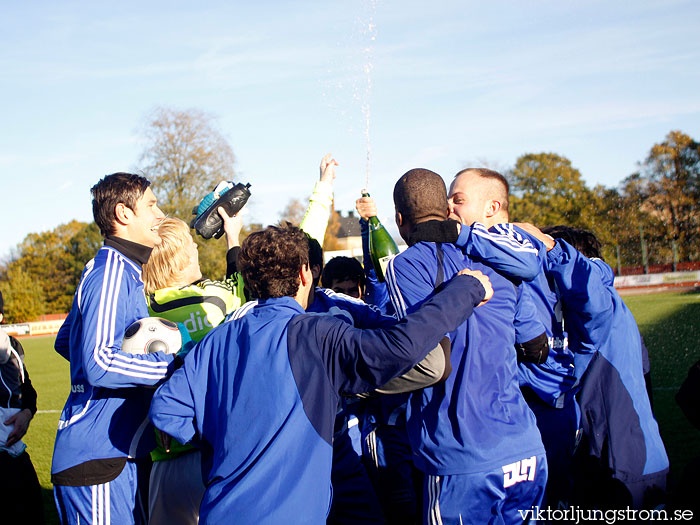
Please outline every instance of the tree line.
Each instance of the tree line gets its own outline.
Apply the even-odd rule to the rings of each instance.
[[[649,264],[700,260],[700,144],[682,131],[670,131],[662,142],[653,145],[646,159],[639,163],[639,170],[625,178],[617,188],[587,187],[580,173],[565,156],[553,153],[528,153],[519,157],[505,174],[511,185],[511,220],[535,223],[540,226],[564,224],[592,230],[604,244],[604,257],[613,266],[641,265],[645,253]],[[213,116],[200,111],[158,108],[146,117],[141,129],[146,145],[139,158],[139,172],[151,180],[164,212],[189,222],[194,207],[220,180],[235,180],[233,149],[219,129]],[[7,322],[21,322],[31,320],[45,313],[68,312],[85,263],[95,254],[103,240],[95,224],[73,220],[50,231],[29,234],[12,252],[8,260],[0,265],[0,289],[4,296]],[[225,272],[225,242],[205,241],[196,237],[203,275],[219,279]],[[298,223],[305,206],[293,198],[279,218]],[[337,243],[338,217],[335,211],[324,244],[324,249],[333,249]],[[248,225],[249,230],[260,226]]]

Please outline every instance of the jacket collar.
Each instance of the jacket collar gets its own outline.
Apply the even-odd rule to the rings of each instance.
[[[121,238],[114,236],[107,236],[105,240],[104,245],[115,249],[128,258],[142,266],[147,262],[153,249],[149,247]]]
[[[299,313],[305,313],[305,311],[297,301],[293,297],[285,296],[287,297],[273,298],[258,301],[257,308],[264,307],[274,306],[279,307],[287,307],[295,310]]]

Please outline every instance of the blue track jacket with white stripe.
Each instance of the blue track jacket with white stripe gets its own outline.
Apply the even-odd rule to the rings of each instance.
[[[357,393],[369,391],[406,372],[434,348],[443,335],[464,321],[483,297],[484,289],[472,276],[459,276],[447,284],[442,292],[412,316],[387,329],[361,330],[334,316],[307,314],[292,297],[262,300],[243,315],[213,329],[187,356],[183,367],[158,389],[151,405],[150,416],[155,425],[183,443],[198,437],[202,449],[204,477],[207,487],[200,509],[200,523],[302,523],[323,524],[329,509],[333,427],[340,393]]]
[[[542,261],[546,261],[546,254],[541,253],[528,234],[513,224],[499,224],[487,229],[483,224],[476,222],[469,227],[463,225],[455,245],[461,249],[464,255],[468,256],[472,261],[481,262],[501,273],[518,281],[529,281],[537,277]],[[381,395],[368,401],[368,411],[377,423],[390,425],[403,424],[406,404],[408,400],[409,394]],[[523,304],[533,300],[528,291],[523,288]],[[369,250],[363,244],[363,251]],[[386,310],[387,306],[382,306],[382,311]],[[364,259],[369,260],[367,252]],[[518,342],[526,342],[519,338]]]
[[[133,355],[120,350],[124,332],[135,321],[148,315],[140,266],[111,246],[103,246],[92,260],[87,263],[78,286],[69,315],[58,333],[55,345],[56,350],[70,361],[71,390],[59,420],[52,464],[52,475],[89,461],[115,458],[140,457],[148,454],[155,444],[147,416],[153,389],[133,387],[152,386],[167,377],[174,356],[161,353]],[[109,481],[102,479],[92,480],[87,478],[74,484],[89,485]]]
[[[642,359],[641,338],[635,319],[613,286],[614,276],[612,268],[600,259],[589,259],[559,238],[554,248],[548,252],[549,272],[556,284],[563,302],[572,348],[580,346],[597,352],[583,377],[579,400],[582,412],[582,428],[589,439],[590,453],[604,460],[617,478],[625,482],[639,481],[644,476],[668,470],[669,463],[656,421],[653,415],[645,384]]]
[[[536,319],[534,307],[519,299],[523,289],[492,269],[465,256],[455,245],[420,242],[390,260],[387,272],[387,281],[392,301],[399,317],[411,313],[433,295],[440,271],[446,280],[464,268],[479,270],[490,277],[494,292],[493,299],[476,310],[461,326],[447,334],[452,344],[452,372],[445,382],[412,394],[407,411],[407,427],[416,466],[427,474],[436,475],[470,474],[488,471],[533,455],[545,453],[534,417],[523,397],[518,386],[515,342],[525,342],[543,334],[543,325]],[[498,244],[498,249],[511,252],[507,244]],[[442,266],[438,265],[440,245],[442,249]],[[511,255],[511,263],[517,267],[517,260]],[[537,261],[533,256],[536,274]]]

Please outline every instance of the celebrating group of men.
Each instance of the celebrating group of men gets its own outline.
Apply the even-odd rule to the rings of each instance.
[[[596,506],[624,503],[639,507],[664,489],[668,462],[644,387],[641,340],[633,319],[613,289],[607,265],[573,246],[586,232],[563,228],[546,235],[533,226],[509,224],[507,180],[493,170],[469,169],[457,174],[448,193],[441,176],[423,168],[404,173],[393,188],[397,226],[409,248],[391,260],[386,269],[386,286],[373,281],[364,297],[374,305],[317,287],[322,265],[307,234],[291,225],[270,226],[249,236],[240,247],[237,264],[251,302],[241,307],[186,354],[129,354],[120,349],[126,327],[148,315],[140,269],[159,240],[158,227],[164,217],[146,178],[124,172],[107,176],[92,188],[94,218],[106,240],[96,257],[86,265],[69,315],[56,339],[56,350],[71,362],[71,392],[60,418],[52,468],[56,503],[63,523],[141,523],[147,521],[143,490],[144,457],[155,447],[151,423],[168,436],[201,449],[201,474],[206,487],[198,515],[202,523],[475,523],[522,523],[527,509],[584,502]],[[360,429],[354,457],[341,461],[340,442]],[[585,458],[598,458],[597,469],[579,467],[574,456],[585,448]],[[606,500],[609,486],[623,489],[626,499]],[[627,427],[628,454],[620,444],[620,427]],[[603,406],[625,420],[599,418]],[[617,454],[622,468],[611,466],[604,454]],[[357,201],[361,214],[374,204],[367,198]],[[580,489],[595,476],[606,483]],[[364,270],[371,282],[374,273],[366,261]],[[374,480],[368,493],[362,479]],[[577,394],[585,393],[584,410]]]

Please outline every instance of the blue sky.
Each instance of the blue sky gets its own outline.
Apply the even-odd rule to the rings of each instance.
[[[368,129],[370,140],[370,191],[378,200],[381,218],[391,223],[394,180],[411,167],[428,167],[449,180],[458,169],[482,163],[507,168],[522,153],[552,151],[569,157],[589,185],[616,186],[672,128],[700,139],[700,3],[690,1],[582,2],[508,2],[361,0],[322,2],[130,2],[3,2],[0,20],[0,115],[0,171],[3,201],[0,225],[0,260],[29,233],[48,230],[73,219],[91,221],[89,188],[106,173],[138,169],[138,157],[144,146],[138,132],[146,114],[156,106],[201,109],[218,117],[218,125],[234,149],[238,178],[253,185],[248,221],[272,223],[291,197],[305,198],[316,179],[320,157],[331,151],[339,162],[335,206],[349,210],[365,183]]]

